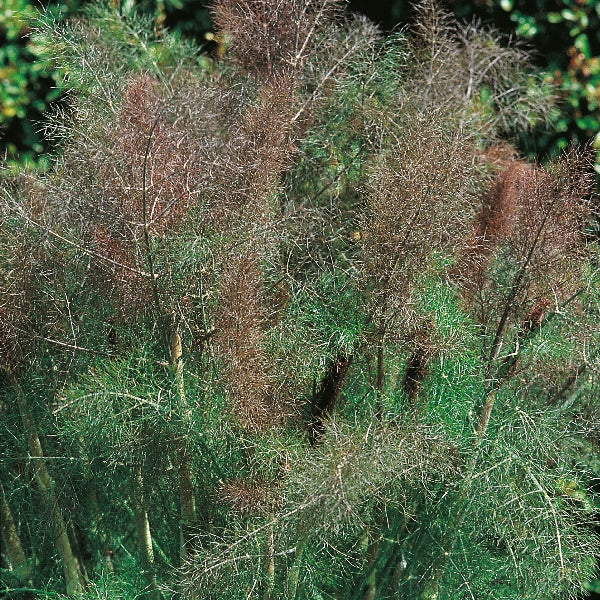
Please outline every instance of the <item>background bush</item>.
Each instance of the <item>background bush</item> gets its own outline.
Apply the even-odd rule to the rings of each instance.
[[[12,160],[27,162],[38,162],[46,147],[38,131],[39,124],[50,103],[57,100],[61,93],[61,76],[38,54],[39,48],[29,36],[28,19],[34,17],[36,12],[29,0],[7,0],[0,6],[0,130],[2,154],[7,153]],[[64,5],[65,13],[73,9],[72,5]]]

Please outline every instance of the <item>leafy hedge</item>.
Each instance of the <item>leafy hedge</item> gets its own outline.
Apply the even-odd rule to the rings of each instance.
[[[472,3],[461,0],[450,0],[457,14],[468,18],[476,15],[486,20],[490,20],[505,32],[515,31],[518,36],[531,44],[538,54],[535,58],[537,63],[558,87],[561,99],[560,111],[550,132],[538,132],[534,139],[527,140],[524,145],[539,154],[554,154],[572,144],[593,138],[596,148],[600,149],[600,3],[594,0],[543,0],[533,3],[522,0],[494,0],[487,2],[476,0]],[[596,170],[600,173],[600,165],[597,159]]]
[[[41,120],[50,103],[57,100],[61,93],[60,77],[39,54],[39,47],[28,35],[29,30],[28,21],[35,16],[35,10],[29,0],[5,0],[0,9],[0,132],[3,138],[0,142],[3,153],[8,153],[11,159],[40,162],[39,158],[45,149],[36,124]]]

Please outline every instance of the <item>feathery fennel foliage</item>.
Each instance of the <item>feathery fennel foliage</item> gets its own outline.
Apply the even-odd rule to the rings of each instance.
[[[330,0],[218,0],[213,8],[222,57],[201,58],[190,44],[108,4],[95,4],[69,24],[39,23],[72,90],[66,114],[51,115],[48,129],[62,148],[49,173],[3,174],[0,207],[0,390],[3,510],[19,526],[2,532],[5,591],[18,599],[36,588],[73,597],[218,599],[575,598],[593,576],[599,547],[591,485],[598,474],[599,275],[597,245],[585,230],[598,205],[591,186],[591,163],[585,149],[574,149],[548,166],[526,164],[510,146],[511,135],[543,120],[552,106],[551,92],[529,66],[525,51],[476,26],[458,24],[434,2],[421,3],[415,27],[385,39],[373,24],[343,14],[341,3]]]

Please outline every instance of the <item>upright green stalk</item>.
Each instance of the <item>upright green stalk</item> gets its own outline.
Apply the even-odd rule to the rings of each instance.
[[[308,540],[309,535],[308,530],[304,530],[300,527],[292,562],[288,569],[287,578],[287,591],[286,600],[295,600],[297,595],[299,580],[300,565],[304,549]]]
[[[195,490],[193,482],[192,459],[185,439],[179,439],[176,453],[179,487],[180,511],[180,557],[182,561],[187,557],[191,540],[191,536],[197,520]],[[183,359],[182,340],[175,326],[171,335],[171,367],[174,374],[178,400],[178,407],[183,423],[187,425],[190,418],[185,407],[185,388],[183,372]],[[184,426],[184,430],[188,429]]]
[[[264,587],[263,600],[273,600],[273,596],[275,580],[275,563],[274,540],[274,526],[271,521],[267,529],[267,536],[265,542],[263,558]]]
[[[13,571],[20,581],[32,587],[32,571],[23,548],[11,510],[5,495],[4,488],[0,484],[0,529],[4,545]]]
[[[363,600],[374,600],[377,593],[377,562],[380,545],[382,521],[381,516],[384,512],[381,503],[378,503],[374,510],[375,514],[374,518],[376,529],[369,527],[367,531],[368,546],[366,558],[362,597]],[[375,386],[376,398],[376,418],[381,421],[383,410],[383,406],[382,402],[385,378],[385,363],[384,342],[385,334],[382,334],[377,348],[377,362]]]
[[[55,490],[55,484],[47,468],[45,458],[37,431],[28,409],[25,396],[15,375],[9,371],[8,375],[14,389],[23,424],[30,457],[33,461],[36,482],[41,494],[42,500],[49,515],[54,534],[54,542],[62,563],[65,578],[67,595],[74,597],[83,593],[84,581],[77,559],[74,554],[67,532],[66,524],[60,510]]]
[[[384,339],[384,335],[382,335],[377,348],[377,366],[375,386],[376,398],[376,414],[379,420],[382,417],[383,407],[382,401],[385,376],[385,362]]]
[[[145,499],[144,488],[144,484],[141,464],[134,465],[133,484],[133,492],[132,496],[136,531],[140,555],[140,560],[149,600],[161,600],[161,595],[157,583],[155,571],[154,556],[150,527]]]

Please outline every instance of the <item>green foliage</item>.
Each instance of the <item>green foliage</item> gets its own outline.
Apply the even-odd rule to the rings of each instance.
[[[38,35],[32,36],[33,23],[42,17],[49,23],[74,17],[82,6],[91,11],[98,7],[96,2],[83,2],[76,0],[37,3],[30,0],[6,0],[0,10],[0,146],[13,166],[25,164],[46,169],[49,165],[48,153],[53,150],[51,138],[43,130],[47,111],[58,110],[64,106],[66,89],[64,78],[69,68],[67,61],[58,63],[51,60],[46,51],[49,42],[42,27],[38,29]],[[146,15],[148,29],[163,28],[167,19],[174,19],[173,31],[202,39],[202,33],[209,30],[208,11],[206,7],[195,8],[193,17],[186,19],[176,16],[184,10],[192,11],[183,0],[127,0],[122,3],[122,14],[131,14],[138,11]],[[136,36],[136,32],[113,28],[114,32],[123,36],[121,50],[126,55],[129,42]],[[161,41],[155,47],[157,63],[167,64],[163,52],[168,52]],[[176,37],[170,36],[164,39],[172,42],[172,51],[182,42]]]
[[[50,65],[40,54],[41,49],[38,43],[28,37],[31,19],[35,18],[37,12],[28,0],[7,0],[0,11],[0,135],[8,140],[3,145],[11,160],[19,162],[36,162],[43,149],[42,141],[35,122],[41,120],[50,103],[58,99],[62,89],[62,82],[59,73],[51,69]],[[60,7],[53,9],[60,13]],[[48,163],[42,160],[41,165]]]
[[[534,4],[518,0],[496,0],[486,3],[466,3],[459,0],[453,0],[449,3],[460,16],[470,17],[475,13],[481,18],[490,19],[506,33],[514,29],[517,35],[533,46],[537,53],[535,60],[547,74],[547,79],[557,86],[561,98],[560,113],[556,115],[550,131],[542,131],[533,136],[523,136],[522,142],[527,151],[554,155],[574,142],[593,140],[597,149],[600,142],[600,11],[598,3],[592,0],[561,0],[557,2],[541,1]],[[600,159],[596,158],[596,171],[600,174]]]
[[[551,126],[520,136],[520,144],[530,155],[544,158],[555,155],[572,143],[593,140],[599,145],[598,95],[600,71],[598,56],[600,21],[596,2],[565,0],[559,3],[537,2],[535,9],[526,3],[512,0],[496,0],[487,3],[452,0],[448,3],[459,16],[470,19],[473,15],[492,22],[506,34],[516,34],[534,46],[536,60],[546,73],[546,83],[558,86],[561,98],[560,111],[556,112]],[[48,162],[38,158],[47,142],[38,132],[44,113],[59,97],[62,87],[61,75],[43,57],[38,42],[22,37],[28,30],[21,15],[31,17],[35,11],[27,0],[11,1],[6,6],[0,29],[6,37],[5,54],[5,88],[0,119],[7,131],[5,145],[14,160],[42,160],[41,166]],[[144,12],[152,22],[152,27],[161,29],[166,25],[173,31],[202,41],[204,33],[211,29],[208,9],[203,3],[192,5],[184,0],[122,2],[122,11],[126,13],[136,10]],[[408,8],[397,2],[381,3],[381,7],[369,6],[359,2],[350,2],[352,7],[372,15],[388,27],[409,20]],[[77,1],[51,5],[53,14],[69,15],[80,5]],[[532,85],[530,102],[542,102],[544,97],[535,98],[536,87]],[[481,98],[485,101],[488,92],[482,87]]]
[[[60,149],[45,173],[4,169],[0,201],[0,438],[7,451],[0,466],[3,495],[17,525],[1,534],[9,587],[40,588],[74,597],[321,599],[574,598],[592,581],[599,541],[592,524],[598,513],[591,487],[598,476],[597,413],[600,326],[597,242],[585,230],[597,210],[590,154],[574,148],[544,167],[522,161],[510,145],[520,130],[544,122],[552,112],[552,94],[519,47],[505,46],[494,32],[460,24],[432,2],[421,3],[414,28],[386,39],[367,20],[344,16],[336,0],[263,2],[215,2],[222,56],[200,59],[195,46],[163,30],[156,14],[137,15],[130,4],[93,4],[73,23],[40,18],[37,37],[70,89],[65,110],[53,114],[48,125]],[[14,582],[24,555],[34,568],[30,580]]]

